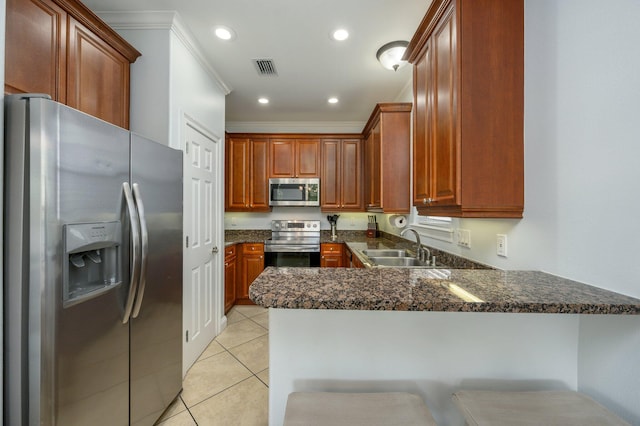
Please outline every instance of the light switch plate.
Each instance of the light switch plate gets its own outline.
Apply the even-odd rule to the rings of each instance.
[[[470,235],[470,230],[460,229],[458,229],[457,234],[458,245],[463,247],[470,248],[471,244],[470,243],[471,236]]]
[[[503,234],[497,234],[497,254],[498,256],[507,257],[507,235]]]

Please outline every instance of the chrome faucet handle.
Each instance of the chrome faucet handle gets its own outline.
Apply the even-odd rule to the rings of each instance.
[[[422,246],[421,246],[420,250],[421,254],[420,256],[420,260],[424,262],[428,262],[429,261],[431,257],[431,253],[429,248]]]

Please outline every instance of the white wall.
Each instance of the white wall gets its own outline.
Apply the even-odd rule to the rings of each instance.
[[[170,120],[168,83],[170,79],[170,32],[165,29],[156,29],[140,30],[132,29],[130,30],[119,30],[120,34],[139,50],[141,55],[131,67],[130,124],[131,130],[165,145],[170,145]]]
[[[174,141],[181,141],[181,118],[186,114],[223,142],[225,129],[225,90],[216,83],[206,66],[185,37],[183,31],[171,31],[170,47],[171,51],[170,72],[171,97],[170,102],[170,134],[171,146],[183,148],[181,143],[174,145]],[[219,143],[221,150],[218,157],[220,159],[219,170],[222,171],[224,160],[223,143]],[[222,184],[220,188],[224,188],[224,173],[219,176]],[[219,203],[224,204],[223,194],[221,190]]]

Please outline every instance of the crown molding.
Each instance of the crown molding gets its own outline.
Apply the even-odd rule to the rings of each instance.
[[[115,30],[155,30],[159,29],[172,31],[181,42],[189,51],[221,89],[226,97],[232,90],[230,86],[226,84],[216,70],[207,60],[202,53],[202,49],[185,24],[177,11],[136,11],[134,12],[95,12],[99,17]]]
[[[276,121],[270,122],[251,122],[227,121],[225,128],[226,132],[231,133],[357,133],[361,133],[366,122],[360,121],[330,122],[316,122],[312,121],[306,122],[280,122]]]

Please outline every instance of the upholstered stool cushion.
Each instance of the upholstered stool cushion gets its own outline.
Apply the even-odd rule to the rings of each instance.
[[[565,426],[611,426],[630,425],[589,397],[574,391],[542,391],[518,392],[477,391],[461,390],[453,394],[453,400],[459,408],[470,426],[522,426],[526,425]]]
[[[423,401],[419,396],[408,393],[343,393],[321,392],[294,392],[289,395],[285,413],[284,426],[383,426],[436,425],[428,409]]]

